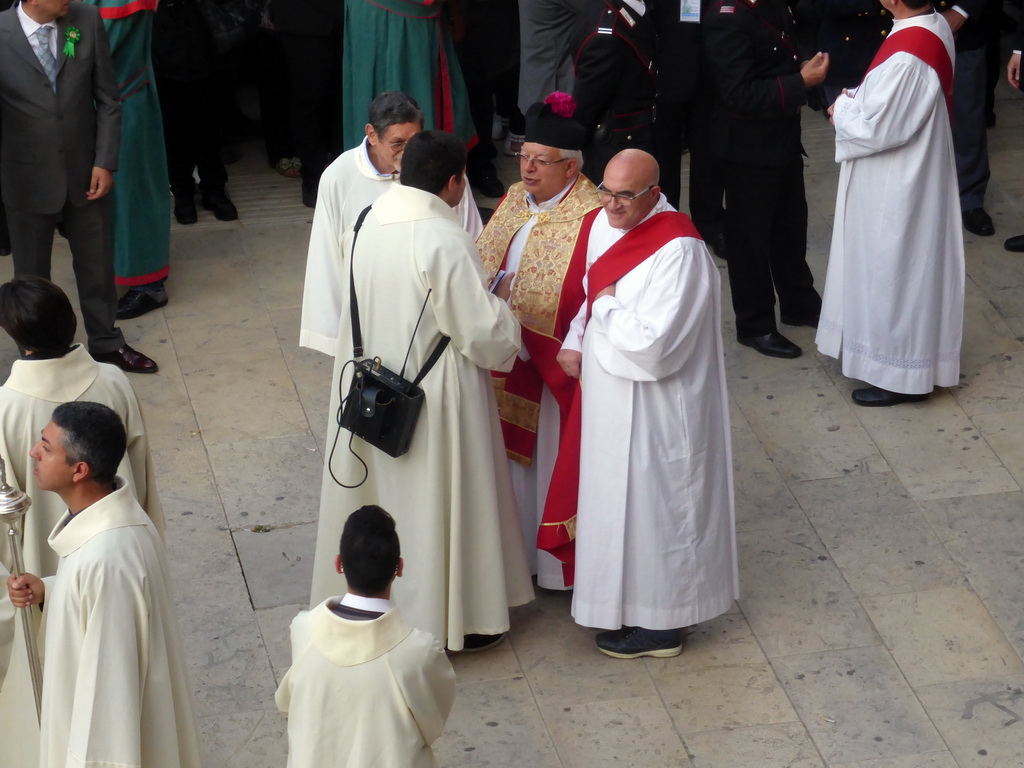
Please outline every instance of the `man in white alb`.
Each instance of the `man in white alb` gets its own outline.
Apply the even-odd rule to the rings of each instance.
[[[300,345],[330,355],[334,354],[337,328],[345,298],[342,293],[344,257],[341,247],[342,237],[355,223],[359,213],[399,181],[403,154],[409,138],[423,130],[424,116],[416,101],[400,91],[388,91],[377,96],[370,106],[365,138],[362,143],[339,156],[321,175],[309,244],[300,325]],[[475,240],[484,229],[479,212],[467,183],[455,208],[463,228]]]
[[[611,159],[599,189],[604,208],[592,227],[588,247],[587,298],[567,336],[558,360],[568,375],[581,377],[582,401],[578,517],[576,528],[576,580],[572,612],[578,624],[606,629],[595,638],[600,651],[617,658],[670,657],[682,652],[682,629],[726,612],[738,594],[729,422],[720,322],[720,283],[717,269],[689,218],[673,210],[659,190],[657,161],[642,150],[628,149]]]
[[[881,0],[896,21],[859,88],[840,96],[830,110],[836,130],[836,161],[842,162],[832,242],[821,315],[816,340],[820,352],[841,360],[844,375],[867,382],[871,386],[853,391],[852,399],[858,406],[881,407],[925,400],[935,386],[948,387],[958,385],[964,299],[965,268],[956,170],[949,118],[955,45],[948,25],[927,0]]]

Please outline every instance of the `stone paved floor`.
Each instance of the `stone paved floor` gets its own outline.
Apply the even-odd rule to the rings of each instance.
[[[987,203],[998,230],[995,239],[967,236],[968,272],[962,387],[892,411],[858,409],[848,401],[852,387],[833,362],[814,355],[811,329],[793,329],[791,336],[809,352],[795,362],[767,359],[735,345],[730,316],[724,326],[733,422],[742,597],[733,611],[698,628],[677,659],[618,661],[595,652],[591,632],[570,621],[568,595],[540,592],[535,602],[514,611],[511,640],[490,653],[454,658],[459,680],[456,707],[436,751],[443,766],[587,767],[627,764],[703,768],[954,768],[1024,766],[1024,366],[1024,258],[1002,251],[1002,239],[1024,231],[1024,102],[1001,86],[998,127],[990,132],[993,177]],[[208,768],[281,768],[285,761],[284,725],[272,702],[273,690],[288,664],[287,624],[308,595],[331,363],[296,344],[309,212],[298,204],[298,182],[281,179],[258,163],[254,146],[247,159],[232,168],[231,190],[243,215],[239,223],[215,223],[205,211],[195,227],[174,227],[171,302],[165,309],[122,325],[129,340],[161,362],[160,375],[132,378],[145,409],[169,525],[168,534]],[[811,258],[818,284],[823,281],[837,178],[829,129],[819,117],[805,117]],[[57,244],[55,277],[71,288],[66,248]],[[0,348],[4,368],[15,353],[6,337]],[[9,279],[10,259],[3,259],[0,278]]]

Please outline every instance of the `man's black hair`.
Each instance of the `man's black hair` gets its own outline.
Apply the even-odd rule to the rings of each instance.
[[[0,285],[0,325],[11,337],[23,353],[30,352],[35,359],[50,359],[65,356],[72,345],[77,328],[77,322],[72,305],[66,295],[57,285],[46,279],[34,276],[25,276]]]
[[[440,193],[445,187],[453,176],[461,177],[466,167],[466,151],[461,141],[451,133],[432,130],[422,132],[412,137],[407,144],[402,161],[401,182],[403,186],[412,187],[434,194]]]
[[[68,465],[80,462],[86,463],[89,467],[92,478],[98,484],[113,484],[117,469],[126,451],[127,440],[124,426],[118,414],[108,407],[99,403],[84,401],[63,403],[54,410],[51,420],[63,432],[62,445],[66,452]]]
[[[374,505],[366,505],[352,513],[346,521],[340,541],[340,554],[349,591],[364,596],[378,595],[386,590],[397,571],[400,555],[400,545],[394,519],[381,507]]]
[[[416,101],[405,93],[398,91],[386,91],[378,95],[370,105],[368,122],[372,126],[378,137],[382,137],[388,128],[394,125],[409,123],[416,123],[422,128],[424,121],[424,114]]]

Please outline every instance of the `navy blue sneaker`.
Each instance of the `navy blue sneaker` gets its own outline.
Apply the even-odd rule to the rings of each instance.
[[[681,629],[659,630],[652,630],[639,627],[624,627],[618,630],[601,632],[595,638],[599,650],[607,655],[617,658],[630,659],[646,656],[665,658],[677,656],[682,652],[683,633]]]

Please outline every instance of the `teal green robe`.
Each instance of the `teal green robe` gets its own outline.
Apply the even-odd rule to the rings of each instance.
[[[123,103],[119,164],[111,194],[113,206],[113,242],[116,284],[128,286],[139,286],[165,278],[169,273],[170,245],[170,207],[168,175],[160,108],[151,63],[151,38],[157,0],[82,0],[99,7],[109,38]]]
[[[468,148],[476,143],[476,134],[470,114],[465,84],[447,23],[441,16],[442,2],[432,0],[345,0],[343,63],[343,138],[345,149],[356,147],[364,137],[370,103],[383,91],[396,90],[406,93],[417,101],[425,116],[425,128],[452,132],[463,140]]]

